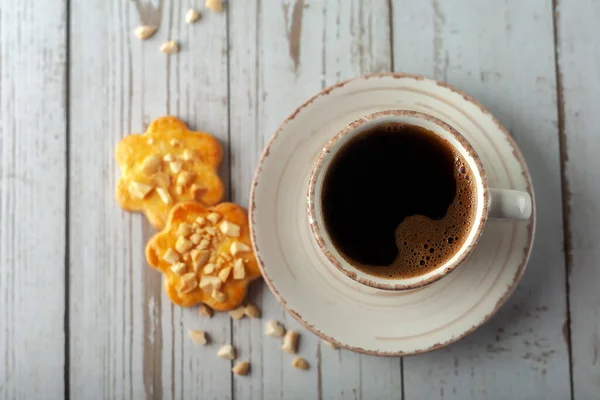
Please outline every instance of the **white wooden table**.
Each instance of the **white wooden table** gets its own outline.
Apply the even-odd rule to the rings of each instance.
[[[225,14],[205,12],[202,0],[0,0],[0,399],[137,399],[141,398],[258,399],[600,399],[600,245],[600,0],[231,0]],[[112,155],[116,141],[130,132],[141,132],[153,118],[166,114],[178,115],[194,128],[214,133],[222,140],[227,156],[221,171],[231,200],[247,205],[251,178],[260,152],[280,122],[299,104],[325,86],[349,77],[376,71],[405,71],[442,79],[474,96],[488,107],[513,134],[529,163],[535,186],[539,219],[535,247],[526,273],[516,293],[491,321],[460,342],[429,354],[402,358],[380,358],[330,349],[288,316],[261,281],[253,286],[251,296],[267,316],[303,331],[300,351],[312,366],[308,373],[292,369],[277,342],[263,337],[261,320],[231,321],[226,314],[202,321],[195,310],[173,307],[162,291],[160,275],[146,266],[142,249],[153,230],[141,215],[123,213],[112,198],[118,171]],[[229,365],[187,339],[187,329],[204,327],[222,342],[231,340],[253,365],[250,378],[232,377]],[[160,25],[157,35],[144,43],[131,34],[140,23]],[[169,57],[157,50],[170,37],[181,42],[181,53]],[[182,18],[191,4],[203,12],[203,19],[191,27]]]

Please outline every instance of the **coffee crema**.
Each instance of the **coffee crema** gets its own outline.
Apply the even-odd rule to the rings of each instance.
[[[403,123],[387,123],[362,132],[342,146],[332,161],[324,179],[321,202],[325,227],[334,245],[347,262],[362,271],[373,276],[394,279],[420,276],[438,268],[458,252],[467,238],[476,218],[476,184],[469,165],[449,142],[427,129]]]

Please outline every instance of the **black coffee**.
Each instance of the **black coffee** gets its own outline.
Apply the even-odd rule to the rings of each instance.
[[[368,274],[390,278],[404,278],[422,275],[440,266],[460,249],[474,223],[476,187],[470,168],[461,155],[445,140],[426,129],[406,124],[393,123],[379,126],[358,135],[343,146],[333,160],[325,177],[321,202],[326,228],[335,246],[348,262]]]

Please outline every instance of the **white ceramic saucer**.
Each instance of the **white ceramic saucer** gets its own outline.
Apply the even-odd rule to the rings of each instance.
[[[259,163],[252,187],[250,213],[253,242],[265,280],[273,293],[289,312],[306,327],[323,338],[355,351],[380,355],[402,355],[429,351],[456,341],[476,329],[492,316],[510,295],[523,274],[531,249],[535,224],[535,209],[530,220],[518,222],[489,221],[474,254],[448,276],[424,288],[401,292],[388,291],[366,287],[348,278],[331,264],[318,248],[308,223],[306,201],[308,182],[314,160],[327,141],[347,124],[369,113],[390,109],[409,109],[428,113],[447,122],[467,138],[480,156],[491,187],[525,190],[533,196],[530,177],[525,163],[514,141],[494,117],[473,99],[448,85],[418,76],[402,74],[377,74],[345,81],[323,91],[298,108],[281,126],[269,143]]]

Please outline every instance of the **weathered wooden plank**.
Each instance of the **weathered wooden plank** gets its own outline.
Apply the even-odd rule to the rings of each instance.
[[[600,297],[598,290],[600,283],[600,271],[597,266],[600,255],[597,240],[600,233],[596,218],[600,213],[600,184],[597,173],[600,169],[598,154],[600,147],[600,137],[598,133],[597,112],[600,101],[600,28],[597,23],[600,16],[600,5],[598,1],[587,0],[578,2],[560,1],[556,9],[558,62],[560,106],[563,118],[560,125],[563,142],[564,182],[564,194],[569,275],[571,322],[572,378],[574,399],[598,398],[600,392]]]
[[[504,2],[489,1],[481,2],[445,1],[413,2],[394,8],[393,29],[395,70],[424,74],[445,80],[472,95],[488,107],[513,134],[529,164],[536,192],[538,219],[536,243],[523,281],[508,302],[493,319],[469,337],[445,349],[426,355],[406,358],[404,363],[405,391],[407,398],[479,399],[484,398],[569,398],[569,369],[567,347],[562,330],[566,315],[566,298],[562,226],[560,174],[557,124],[552,17],[551,1],[545,0],[524,2],[513,0]]]
[[[0,2],[0,159],[0,357],[0,398],[39,398],[58,399],[64,396],[65,333],[64,328],[65,298],[66,186],[66,99],[64,90],[66,82],[66,3],[45,0],[12,2],[4,0]]]
[[[119,139],[130,132],[142,132],[153,118],[167,114],[178,115],[193,128],[211,132],[222,140],[226,149],[227,130],[226,14],[207,14],[196,25],[186,25],[183,19],[189,3],[178,1],[76,1],[71,6],[71,80],[71,206],[71,392],[74,397],[131,398],[182,398],[192,396],[223,399],[231,397],[230,363],[215,358],[216,346],[230,340],[230,321],[224,314],[209,320],[200,320],[196,308],[184,309],[173,306],[163,293],[160,275],[146,266],[144,255],[145,242],[155,232],[140,214],[129,215],[119,210],[112,194],[119,171],[113,159],[113,148]],[[202,348],[194,345],[187,337],[187,330],[201,327],[211,333],[212,345]],[[141,23],[159,25],[160,29],[151,39],[141,42],[132,35],[132,30]],[[172,38],[181,42],[180,54],[168,56],[158,50],[163,41]],[[228,160],[226,156],[222,173],[228,183]]]
[[[232,186],[233,200],[247,205],[251,179],[259,156],[266,143],[284,118],[300,103],[321,89],[322,77],[321,37],[323,30],[324,2],[264,0],[253,2],[230,2],[230,53]],[[279,398],[283,399],[318,398],[318,363],[317,353],[318,339],[304,329],[284,311],[261,281],[254,285],[250,298],[262,308],[263,316],[262,321],[250,320],[233,321],[233,338],[243,358],[249,358],[252,364],[252,379],[234,378],[234,398],[239,399]],[[307,374],[295,369],[291,366],[292,357],[280,349],[281,341],[263,335],[263,322],[269,319],[278,319],[287,327],[302,332],[299,350],[312,366]]]
[[[277,127],[293,109],[325,86],[361,73],[390,70],[391,59],[389,41],[389,15],[386,1],[370,2],[363,1],[341,2],[263,0],[258,2],[242,2],[230,3],[230,53],[232,181],[233,200],[247,204],[251,179],[260,153]],[[261,322],[244,320],[234,322],[234,343],[253,361],[252,379],[234,379],[234,398],[345,398],[352,396],[371,398],[400,396],[401,381],[400,360],[366,356],[346,351],[335,351],[324,345],[286,313],[261,282],[256,285],[250,298],[263,307],[263,321],[274,318],[284,321],[285,325],[302,331],[301,354],[307,358],[312,367],[307,375],[293,370],[290,365],[291,358],[280,351],[280,342],[263,336]]]

